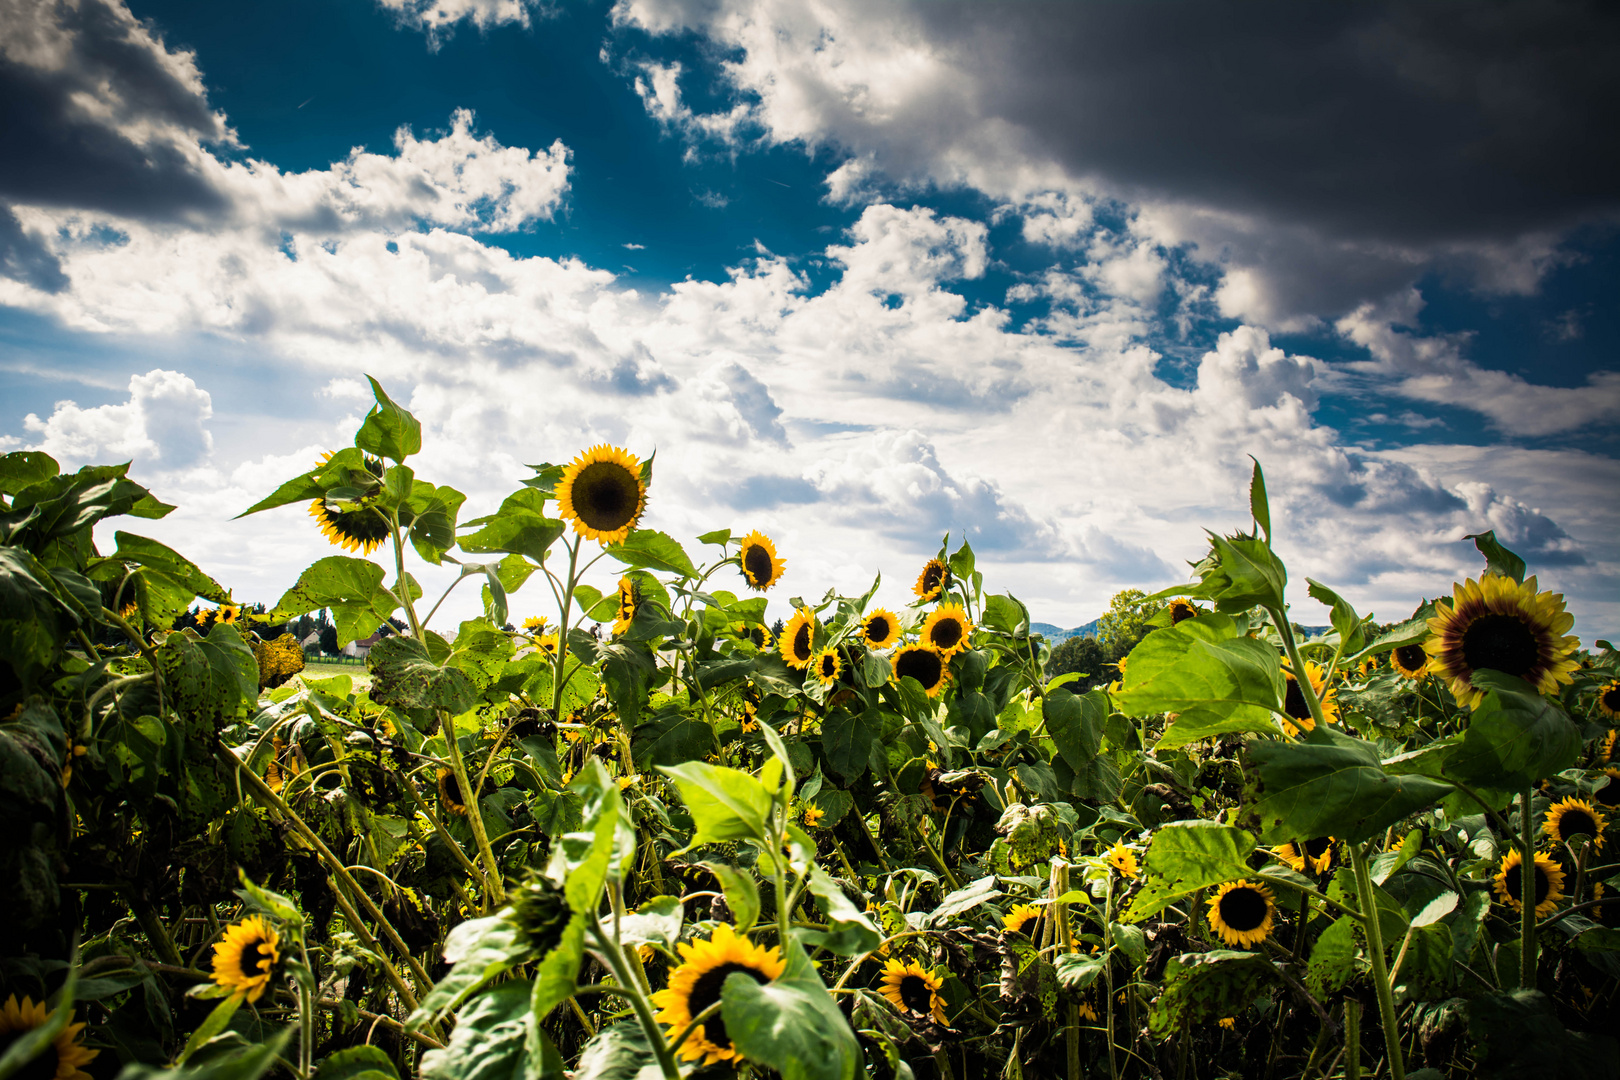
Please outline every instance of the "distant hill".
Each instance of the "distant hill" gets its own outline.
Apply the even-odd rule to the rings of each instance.
[[[1040,634],[1048,640],[1054,643],[1061,642],[1073,637],[1095,636],[1100,620],[1098,619],[1070,629],[1064,629],[1052,624],[1037,622],[1031,622],[1031,631]]]

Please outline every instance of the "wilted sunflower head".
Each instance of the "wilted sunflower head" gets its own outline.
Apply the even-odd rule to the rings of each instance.
[[[279,934],[262,916],[250,916],[226,929],[222,940],[214,946],[212,977],[217,984],[252,1003],[256,1003],[269,986],[279,959]]]
[[[955,604],[945,604],[933,611],[925,621],[919,635],[922,642],[932,647],[946,659],[968,648],[972,624],[963,608]]]
[[[626,576],[620,579],[618,586],[618,606],[612,629],[613,635],[620,635],[627,631],[633,622],[640,599],[640,589],[634,578]]]
[[[1537,852],[1534,857],[1536,917],[1544,917],[1552,913],[1563,898],[1564,872],[1556,861],[1546,854]],[[1515,848],[1502,858],[1493,883],[1498,899],[1514,910],[1522,912],[1522,870],[1523,860],[1520,852]]]
[[[761,532],[753,531],[742,539],[738,557],[741,571],[748,585],[758,591],[765,591],[778,582],[785,571],[785,561],[779,557],[772,541]]]
[[[1422,642],[1415,642],[1396,647],[1390,654],[1392,667],[1406,679],[1415,680],[1423,678],[1428,672],[1429,656]]]
[[[1432,673],[1448,681],[1453,697],[1462,705],[1473,709],[1484,697],[1484,691],[1474,688],[1471,675],[1477,670],[1494,670],[1526,680],[1543,693],[1554,693],[1560,683],[1569,683],[1579,663],[1572,656],[1580,642],[1566,633],[1574,623],[1561,594],[1538,592],[1535,576],[1520,584],[1504,576],[1487,574],[1477,582],[1471,579],[1454,586],[1454,600],[1436,602],[1436,614],[1428,623],[1431,635],[1424,643]]]
[[[1134,878],[1138,876],[1139,870],[1138,862],[1135,854],[1122,843],[1116,843],[1107,851],[1105,858],[1109,865],[1124,877],[1129,878]]]
[[[875,650],[887,649],[900,638],[900,622],[894,614],[886,609],[877,609],[864,617],[861,626],[862,635],[868,647]]]
[[[448,811],[465,817],[469,813],[468,802],[451,768],[441,766],[437,771],[437,783],[440,800]]]
[[[1335,842],[1334,837],[1318,837],[1299,843],[1286,843],[1272,850],[1277,857],[1297,872],[1301,873],[1310,872],[1318,874],[1325,873],[1333,863],[1333,846]]]
[[[884,965],[880,993],[900,1011],[931,1018],[942,1025],[947,1022],[942,999],[938,992],[943,980],[916,962],[903,962],[891,958]]]
[[[1594,848],[1601,849],[1604,843],[1603,833],[1606,826],[1606,817],[1589,801],[1571,797],[1554,804],[1549,808],[1542,831],[1559,843],[1567,843],[1582,834],[1592,837]]]
[[[576,534],[606,544],[623,542],[636,524],[646,505],[647,489],[641,478],[641,464],[636,456],[621,448],[601,444],[581,453],[566,467],[555,489],[559,516],[573,523]]]
[[[1195,618],[1202,613],[1200,609],[1191,602],[1183,598],[1176,598],[1171,601],[1168,608],[1172,625],[1178,624],[1186,619]]]
[[[1601,713],[1611,719],[1620,719],[1620,680],[1612,680],[1599,689],[1596,698],[1597,705]]]
[[[87,1049],[81,1040],[86,1023],[73,1023],[70,1009],[67,1024],[41,1053],[14,1073],[18,1080],[91,1080],[82,1067],[99,1055],[100,1051]],[[0,1008],[0,1055],[4,1054],[23,1035],[47,1024],[54,1015],[54,1010],[47,1010],[44,1002],[35,1003],[27,995],[20,1000],[13,993]]]
[[[782,632],[779,644],[780,655],[789,666],[800,669],[806,668],[815,656],[816,619],[813,613],[807,608],[798,608]]]
[[[927,644],[911,644],[903,647],[895,653],[893,660],[893,678],[896,682],[907,677],[916,680],[930,697],[938,696],[948,681],[948,669],[945,658]]]
[[[1011,932],[1028,933],[1030,925],[1040,919],[1042,915],[1042,911],[1040,907],[1030,904],[1020,904],[1013,907],[1002,920],[1004,929]]]
[[[812,669],[817,679],[826,686],[835,682],[842,668],[841,660],[836,649],[832,648],[826,648],[817,653],[814,660]]]
[[[655,1020],[667,1025],[670,1038],[680,1035],[697,1015],[720,1000],[722,988],[730,975],[741,972],[761,984],[776,980],[787,967],[776,946],[765,948],[736,933],[730,925],[720,924],[709,940],[678,944],[678,950],[684,960],[670,975],[668,987],[653,994],[651,1001],[661,1008]],[[682,1058],[708,1066],[740,1057],[729,1038],[722,1015],[716,1014],[708,1019],[681,1044],[678,1052]]]
[[[1310,730],[1314,728],[1315,722],[1303,693],[1293,673],[1285,667],[1283,671],[1285,678],[1284,710],[1299,728]],[[1321,666],[1312,661],[1305,661],[1305,666],[1312,688],[1320,703],[1326,723],[1336,723],[1338,718],[1337,690],[1326,690],[1326,676]],[[1284,725],[1292,736],[1295,732],[1288,729],[1294,725]]]
[[[1245,880],[1226,882],[1208,902],[1207,925],[1230,947],[1246,947],[1259,944],[1271,933],[1275,908],[1271,892],[1265,886]]]
[[[921,601],[937,600],[951,584],[951,575],[947,564],[939,558],[933,558],[925,565],[914,586],[914,592]]]
[[[571,917],[571,912],[563,890],[544,874],[534,873],[521,884],[511,889],[509,895],[514,910],[510,917],[520,936],[536,956],[544,956],[557,946]]]

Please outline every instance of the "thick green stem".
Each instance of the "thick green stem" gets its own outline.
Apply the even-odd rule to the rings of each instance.
[[[1325,724],[1324,713],[1305,668],[1285,612],[1275,609],[1267,608],[1268,612],[1281,637],[1291,670],[1315,725]]]
[[[1522,860],[1520,868],[1521,900],[1521,938],[1520,985],[1521,989],[1534,989],[1536,985],[1537,952],[1536,943],[1536,874],[1532,804],[1532,789],[1527,787],[1521,792],[1521,838]]]
[[[571,544],[564,540],[569,553],[568,574],[561,599],[557,649],[554,655],[552,709],[552,722],[562,721],[561,707],[565,686],[564,669],[568,655],[567,637],[569,628],[568,624],[574,592],[577,585],[576,576],[577,561],[580,539]]]
[[[486,911],[505,903],[499,864],[493,852],[483,820],[478,790],[473,788],[460,750],[453,717],[447,711],[439,710],[438,715],[452,772],[468,808],[467,817],[483,865],[484,893]]]
[[[1360,1080],[1360,1017],[1361,1007],[1359,1002],[1347,999],[1345,1022],[1345,1047],[1346,1061],[1345,1080]]]
[[[666,1080],[680,1080],[680,1072],[666,1038],[645,995],[640,991],[639,984],[626,969],[623,956],[616,943],[608,938],[594,920],[588,929],[600,947],[600,952],[619,986],[629,990],[628,997],[642,1027],[648,1043],[655,1053]]]
[[[304,970],[298,979],[299,1013],[299,1069],[304,1077],[312,1076],[313,1070],[315,1015],[314,996],[309,983],[313,977],[310,967],[307,945],[300,931],[299,944]]]
[[[1360,844],[1353,843],[1349,845],[1360,905],[1365,916],[1364,928],[1366,933],[1374,987],[1377,993],[1381,1023],[1392,1080],[1405,1080],[1405,1068],[1392,992],[1387,968],[1376,897],[1366,857]]]

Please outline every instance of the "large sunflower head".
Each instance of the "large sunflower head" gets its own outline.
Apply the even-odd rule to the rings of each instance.
[[[1602,714],[1611,719],[1620,719],[1620,679],[1608,681],[1598,692],[1596,698],[1597,707]]]
[[[82,1043],[81,1038],[86,1023],[73,1023],[71,1009],[68,1015],[69,1022],[34,1060],[21,1067],[14,1075],[20,1080],[91,1080],[82,1067],[99,1055],[100,1051],[87,1049]],[[48,1023],[55,1012],[47,1010],[43,1001],[36,1003],[26,996],[19,1000],[12,994],[0,1008],[0,1056],[23,1035]]]
[[[1318,874],[1325,873],[1332,865],[1335,840],[1331,837],[1319,837],[1299,843],[1286,843],[1272,850],[1274,855],[1297,872],[1302,873],[1309,871]]]
[[[885,649],[893,645],[899,638],[901,633],[899,620],[894,614],[886,609],[878,609],[864,617],[861,626],[861,633],[868,647],[875,650]]]
[[[1436,602],[1436,614],[1428,623],[1432,635],[1424,642],[1432,673],[1448,681],[1453,695],[1462,706],[1473,708],[1483,699],[1485,693],[1472,685],[1472,674],[1479,670],[1494,670],[1529,681],[1542,693],[1553,693],[1560,683],[1570,683],[1578,662],[1571,655],[1580,645],[1576,637],[1566,636],[1574,617],[1567,612],[1562,594],[1537,592],[1535,576],[1520,584],[1500,575],[1486,575],[1477,582],[1472,579],[1454,586],[1454,600]]]
[[[941,693],[948,680],[948,669],[945,658],[936,650],[925,644],[911,644],[903,647],[896,652],[893,658],[893,679],[897,682],[906,676],[915,679],[930,697],[936,697]]]
[[[278,933],[262,916],[250,916],[226,929],[222,940],[214,946],[213,979],[217,984],[252,1003],[257,1002],[269,986],[280,958]]]
[[[1246,947],[1259,944],[1269,936],[1273,927],[1275,908],[1272,895],[1266,886],[1245,880],[1224,883],[1208,902],[1207,925],[1230,947]]]
[[[1191,618],[1196,618],[1202,611],[1191,602],[1183,598],[1176,598],[1171,601],[1168,608],[1172,625],[1178,624],[1182,621]]]
[[[742,539],[739,554],[739,562],[742,574],[750,587],[759,591],[767,590],[779,581],[785,570],[785,561],[779,557],[772,541],[761,532],[753,531]]]
[[[1040,907],[1030,904],[1020,904],[1013,907],[1009,913],[1002,920],[1004,929],[1011,932],[1025,933],[1032,937],[1033,925],[1042,917],[1042,911]]]
[[[559,515],[572,523],[578,535],[606,544],[622,542],[637,523],[646,506],[647,490],[641,479],[641,464],[634,455],[620,448],[602,444],[581,453],[566,467],[555,489]]]
[[[1546,854],[1537,852],[1534,857],[1536,917],[1544,917],[1552,913],[1563,898],[1564,872],[1556,861]],[[1522,855],[1515,848],[1502,858],[1493,885],[1499,900],[1516,911],[1522,912]]]
[[[317,520],[322,534],[333,544],[351,552],[369,556],[389,537],[390,527],[383,515],[363,499],[346,508],[334,508],[323,499],[312,501],[308,513]]]
[[[968,648],[970,635],[973,626],[964,609],[957,604],[945,604],[933,611],[925,621],[919,635],[922,642],[936,649],[943,657],[948,658]]]
[[[548,657],[555,657],[559,650],[559,639],[556,633],[542,634],[535,639],[535,646],[539,652]]]
[[[740,972],[763,984],[777,979],[787,967],[776,946],[764,948],[735,933],[732,927],[721,923],[709,940],[678,944],[683,961],[670,975],[668,987],[652,995],[652,1002],[661,1008],[656,1021],[668,1025],[670,1038],[678,1036],[703,1011],[720,1000],[722,989],[729,975]],[[678,1053],[687,1060],[710,1066],[739,1057],[729,1038],[721,1015],[711,1016],[682,1043]]]
[[[815,655],[814,645],[817,626],[814,614],[807,608],[798,608],[781,634],[779,647],[782,658],[791,667],[802,669],[807,667]]]
[[[1104,857],[1108,864],[1125,878],[1134,878],[1138,876],[1139,870],[1138,861],[1135,854],[1122,843],[1116,843],[1109,849]]]
[[[942,999],[938,992],[943,980],[916,962],[903,962],[891,958],[885,963],[881,984],[881,994],[902,1012],[931,1018],[942,1025],[947,1022]]]
[[[1291,736],[1297,733],[1297,728],[1314,729],[1315,722],[1302,691],[1293,673],[1285,667],[1283,671],[1286,689],[1283,709],[1293,720],[1293,724],[1285,723],[1285,730]],[[1338,718],[1337,690],[1326,690],[1326,675],[1321,666],[1313,661],[1305,661],[1305,668],[1314,692],[1320,703],[1326,723],[1336,723]]]
[[[842,668],[841,660],[836,648],[826,648],[818,652],[814,657],[812,670],[816,678],[825,685],[830,685],[835,682]]]
[[[640,597],[640,590],[634,578],[626,576],[620,579],[618,586],[618,605],[612,629],[613,635],[620,635],[627,631],[633,622]]]
[[[1559,843],[1566,843],[1583,834],[1593,838],[1595,848],[1602,849],[1604,841],[1603,834],[1606,824],[1606,817],[1589,801],[1571,797],[1554,804],[1549,808],[1542,831]]]
[[[937,557],[928,561],[912,589],[920,600],[927,601],[938,599],[951,585],[951,575],[947,564]]]
[[[1422,642],[1416,642],[1396,647],[1390,654],[1392,667],[1408,680],[1417,680],[1422,678],[1428,673],[1429,661],[1428,654]]]

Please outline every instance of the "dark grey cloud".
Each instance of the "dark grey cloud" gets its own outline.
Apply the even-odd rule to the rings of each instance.
[[[98,210],[134,218],[166,219],[219,211],[226,201],[199,169],[198,142],[230,142],[232,138],[221,117],[210,109],[190,54],[172,52],[118,0],[78,1],[0,0],[0,195],[15,203]]]
[[[28,233],[10,207],[0,205],[0,275],[20,281],[44,292],[59,293],[71,283],[58,259],[39,238]]]

